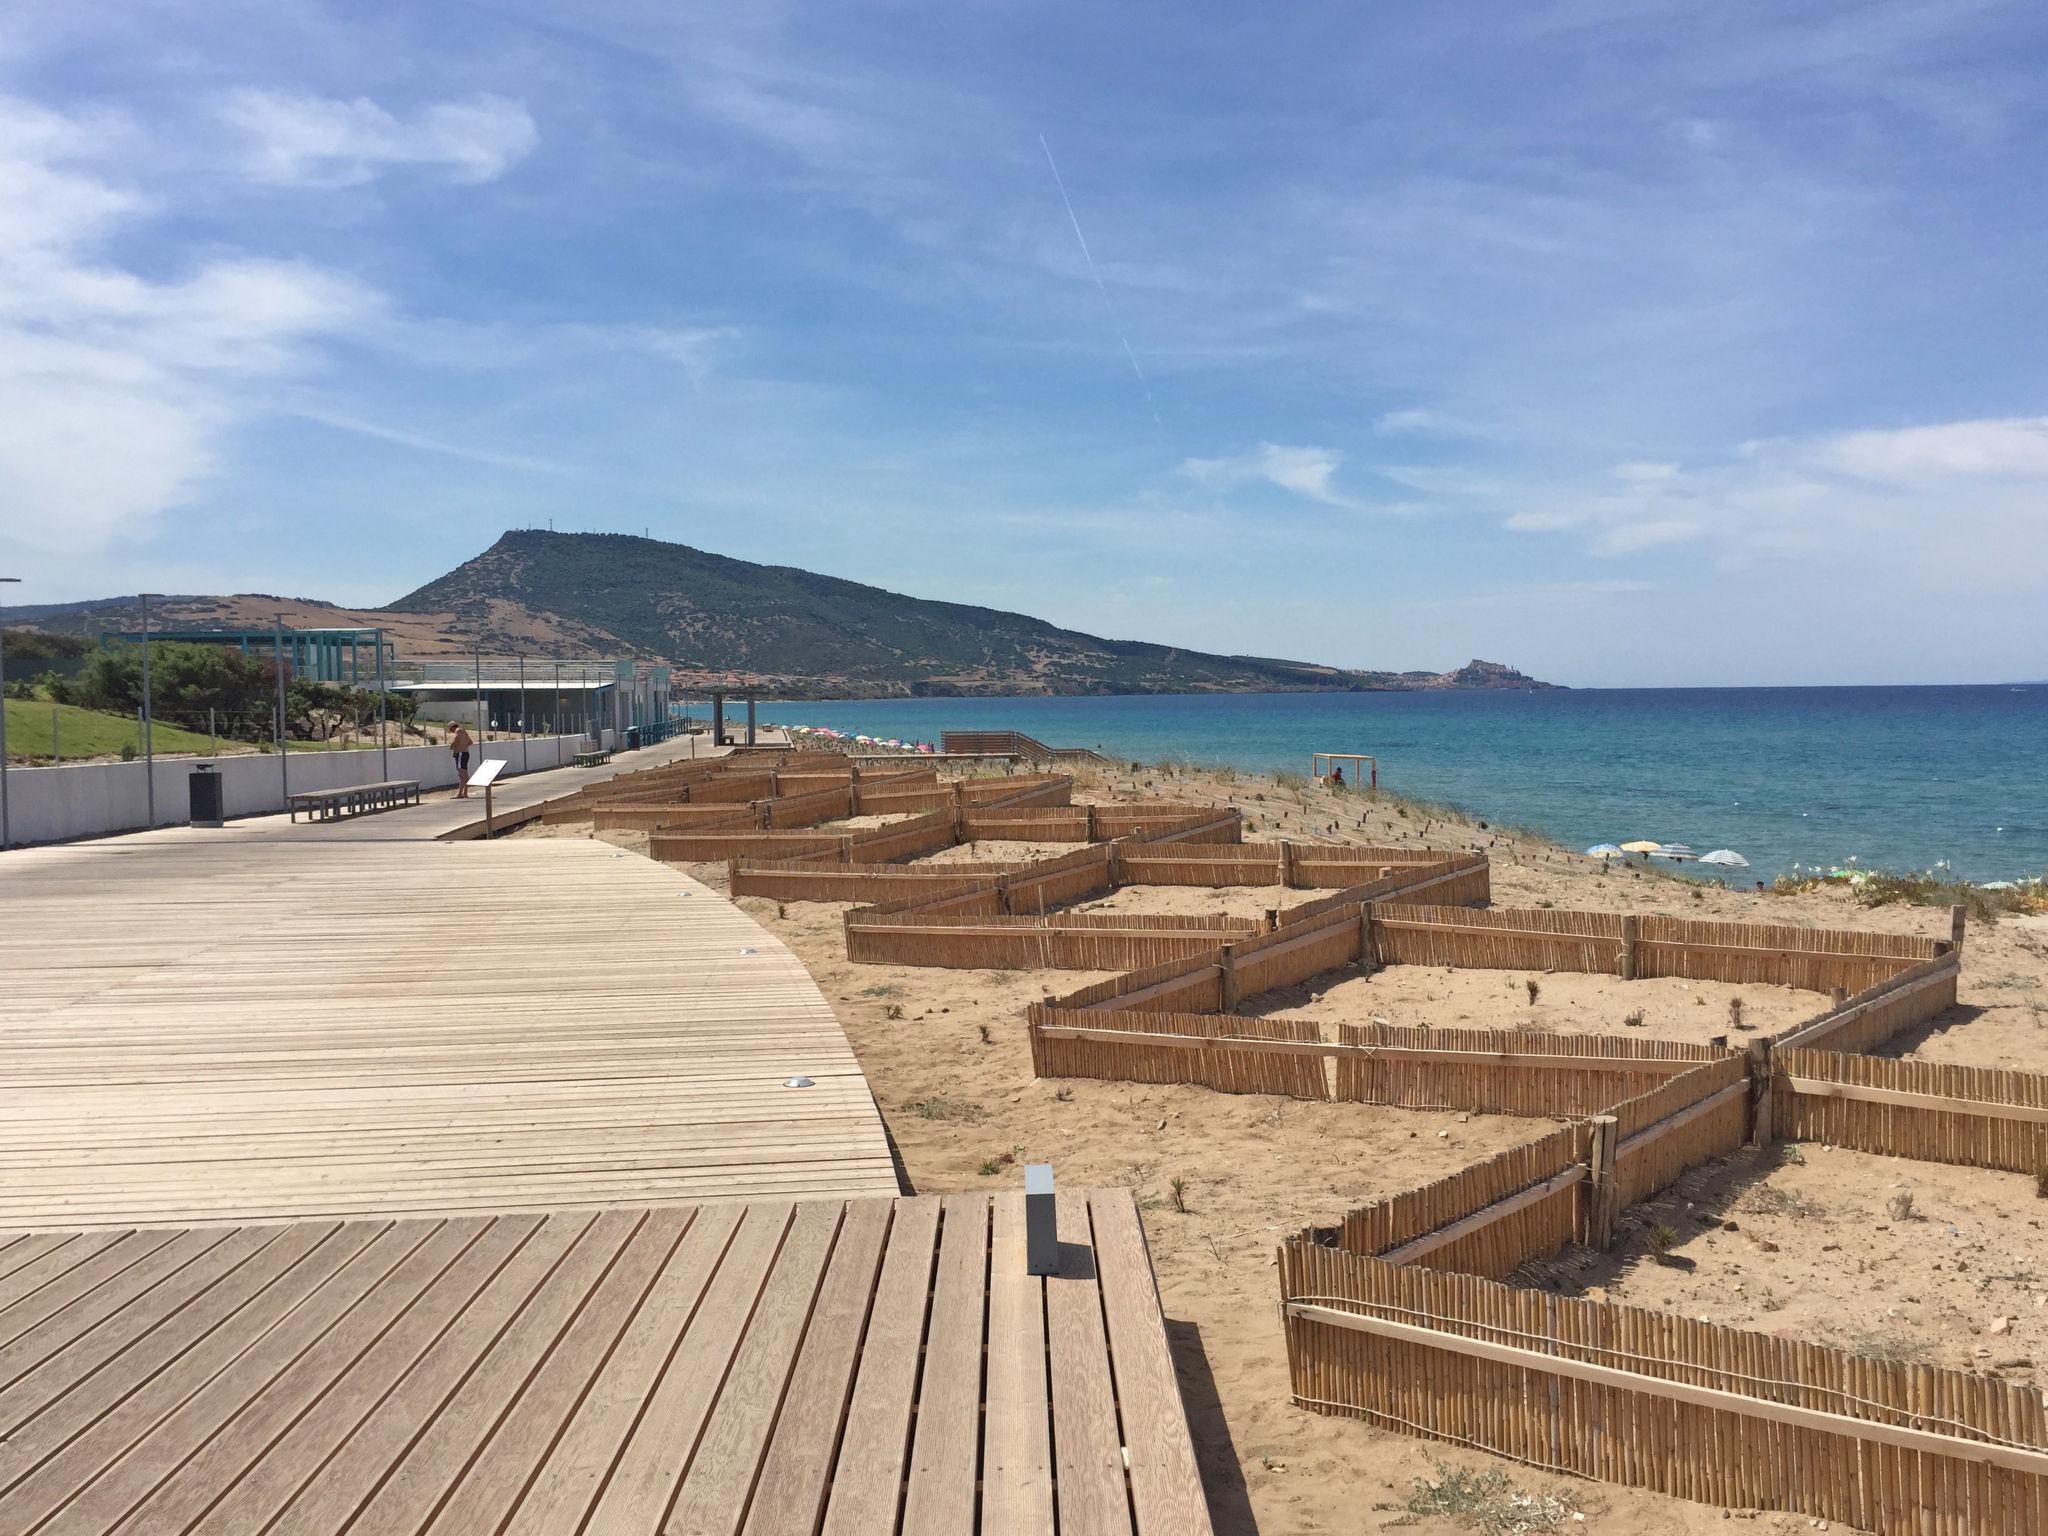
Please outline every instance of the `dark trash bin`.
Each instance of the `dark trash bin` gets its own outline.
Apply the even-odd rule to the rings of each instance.
[[[626,733],[626,750],[631,751],[639,749],[641,744],[641,732],[639,726],[628,726]]]
[[[224,826],[224,796],[222,775],[213,764],[203,763],[196,766],[189,777],[190,821],[193,826],[218,827]]]

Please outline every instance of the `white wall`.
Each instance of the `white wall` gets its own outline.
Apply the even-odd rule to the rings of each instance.
[[[8,769],[7,780],[11,837],[13,844],[48,842],[142,829],[148,822],[144,761]],[[443,744],[391,747],[385,774],[377,750],[291,752],[287,765],[290,792],[337,788],[384,779],[417,780],[425,790],[453,786],[456,776],[452,754]],[[284,805],[279,759],[275,754],[245,753],[214,759],[222,775],[226,814],[231,818],[282,812]],[[506,777],[561,766],[586,745],[583,736],[495,739],[481,746],[481,757],[506,759]],[[154,765],[156,825],[183,825],[189,821],[189,777],[197,758],[159,758]]]

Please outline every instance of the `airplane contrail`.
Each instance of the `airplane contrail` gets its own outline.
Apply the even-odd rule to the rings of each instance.
[[[1149,383],[1131,345],[1118,313],[1097,268],[1056,162],[1045,136],[1041,133],[1039,138],[1081,249],[1089,272],[1100,294],[1129,361],[1145,395],[1156,424],[1163,425]]]

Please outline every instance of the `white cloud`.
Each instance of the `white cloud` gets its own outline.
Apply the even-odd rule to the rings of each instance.
[[[1721,567],[1806,569],[1841,590],[1860,590],[1877,600],[1925,592],[2038,593],[2048,597],[2048,417],[1960,421],[1749,442],[1723,462],[1703,465],[1621,463],[1595,482],[1528,493],[1503,524],[1517,533],[1576,535],[1592,555],[1619,557],[1690,544]]]
[[[247,169],[256,179],[277,184],[328,187],[361,184],[388,167],[411,166],[440,169],[461,183],[485,183],[498,178],[534,150],[540,136],[531,115],[522,104],[492,94],[431,104],[404,120],[366,97],[344,100],[302,93],[245,89],[229,94],[218,106],[224,120],[249,138]]]
[[[1842,473],[1875,482],[1918,483],[1953,478],[2048,479],[2048,416],[1965,421],[1900,429],[1851,432],[1823,441],[1814,457]],[[1752,454],[1760,447],[1770,453],[1770,445],[1750,445]]]
[[[1262,443],[1255,451],[1236,456],[1213,459],[1188,458],[1180,467],[1181,474],[1201,484],[1222,488],[1263,481],[1302,497],[1333,506],[1356,509],[1362,503],[1338,491],[1333,482],[1344,456],[1335,449]]]
[[[0,542],[39,555],[89,556],[145,532],[152,517],[191,496],[216,469],[219,440],[246,408],[245,386],[307,365],[316,339],[360,323],[380,309],[378,296],[350,278],[301,263],[220,254],[173,280],[150,278],[106,259],[103,242],[148,215],[148,204],[93,168],[118,157],[127,134],[116,124],[92,124],[0,99],[0,343]]]
[[[1384,435],[1460,439],[1484,439],[1494,435],[1492,430],[1478,423],[1433,408],[1418,407],[1388,411],[1374,420],[1374,432]]]

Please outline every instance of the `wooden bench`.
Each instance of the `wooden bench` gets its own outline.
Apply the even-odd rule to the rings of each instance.
[[[290,818],[294,823],[302,810],[312,820],[328,820],[420,803],[420,786],[418,781],[399,780],[293,793],[287,796]]]
[[[580,768],[601,766],[609,763],[612,753],[608,750],[591,751],[574,753],[571,760],[572,766]]]

